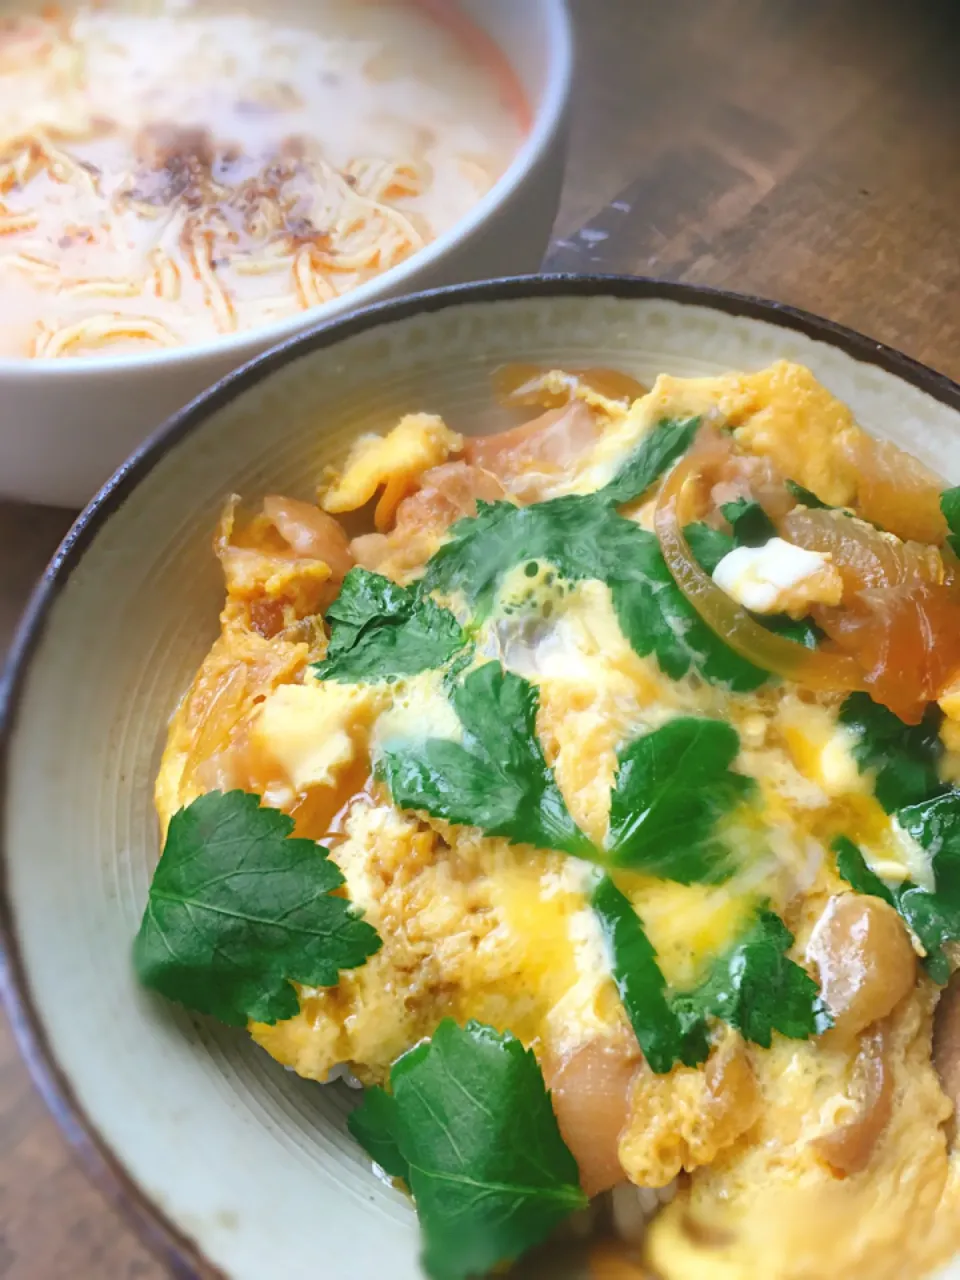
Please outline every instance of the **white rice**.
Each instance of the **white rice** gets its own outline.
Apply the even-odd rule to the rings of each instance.
[[[638,1187],[628,1182],[621,1183],[612,1189],[610,1196],[612,1224],[617,1238],[629,1244],[638,1244],[642,1240],[650,1222],[659,1210],[674,1198],[678,1185],[675,1179],[662,1188]]]

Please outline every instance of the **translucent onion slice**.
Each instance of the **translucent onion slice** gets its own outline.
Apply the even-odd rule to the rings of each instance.
[[[713,581],[695,559],[683,532],[687,520],[687,501],[701,479],[701,457],[695,449],[673,469],[662,486],[655,513],[655,528],[664,559],[679,589],[709,628],[737,653],[758,667],[812,689],[841,691],[863,689],[864,674],[856,662],[848,656],[823,650],[812,650],[769,631],[758,623]]]

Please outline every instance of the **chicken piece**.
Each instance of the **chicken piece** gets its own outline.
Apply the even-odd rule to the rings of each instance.
[[[214,540],[214,548],[223,568],[228,595],[223,617],[225,625],[237,623],[270,639],[296,622],[317,614],[336,594],[344,576],[354,564],[345,533],[334,519],[311,504],[275,495],[265,498],[262,513],[242,525],[237,519],[239,498],[234,494],[224,508]]]
[[[395,526],[389,534],[375,533],[361,535],[351,542],[351,552],[364,567],[405,583],[424,565],[441,543],[448,528],[458,520],[475,514],[478,500],[493,502],[504,498],[505,492],[500,482],[489,472],[460,460],[443,464],[424,473],[419,488],[401,501],[397,509]]]
[[[383,532],[390,528],[401,500],[416,488],[418,480],[428,470],[438,466],[463,448],[463,437],[448,429],[440,416],[419,413],[404,416],[386,436],[366,435],[359,437],[350,450],[342,473],[331,470],[321,491],[321,504],[326,511],[337,514],[356,510],[370,501],[379,489],[383,490],[374,513],[374,522],[378,531]]]

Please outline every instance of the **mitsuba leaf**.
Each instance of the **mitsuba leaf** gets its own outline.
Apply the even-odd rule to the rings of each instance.
[[[930,854],[934,885],[933,892],[907,879],[894,886],[885,884],[867,865],[859,848],[844,836],[834,842],[838,871],[857,892],[879,897],[898,910],[926,952],[924,965],[933,980],[942,985],[951,977],[949,959],[944,949],[946,944],[960,940],[960,791],[951,790],[932,799],[897,810],[895,817],[901,828]]]
[[[836,509],[821,500],[810,490],[790,479],[786,479],[785,486],[798,503],[811,509],[820,509],[829,510]]]
[[[326,657],[313,668],[322,679],[354,683],[370,682],[413,674],[443,666],[465,645],[466,638],[456,618],[416,588],[405,588],[380,575],[355,567],[346,575],[340,593],[327,610],[326,617],[332,629]]]
[[[755,786],[750,778],[730,771],[739,750],[739,735],[726,721],[680,716],[627,745],[619,754],[619,768],[611,799],[608,854],[610,864],[681,882],[721,882],[736,870],[731,851],[717,834],[717,820],[748,796]]]
[[[598,881],[591,898],[591,903],[605,937],[612,960],[612,972],[624,1007],[647,1063],[655,1073],[668,1073],[677,1061],[692,1067],[705,1060],[709,1053],[708,1030],[704,1018],[681,1019],[667,992],[667,986],[656,959],[656,954],[631,903],[607,875]]]
[[[694,557],[704,570],[712,575],[717,566],[726,555],[735,548],[735,541],[730,535],[701,522],[695,522],[686,526],[683,532]]]
[[[722,513],[732,527],[736,546],[759,547],[778,535],[777,530],[771,519],[758,502],[744,498],[739,498],[721,506]]]
[[[562,497],[520,508],[507,502],[477,503],[477,515],[453,524],[448,542],[441,546],[428,563],[423,581],[426,590],[437,590],[445,594],[461,593],[481,618],[490,612],[500,583],[507,572],[524,561],[541,561],[553,565],[562,577],[572,580],[595,578],[606,581],[625,557],[631,557],[649,536],[594,495]]]
[[[693,1067],[706,1059],[709,1052],[709,1018],[714,1018],[736,1028],[747,1040],[769,1048],[774,1030],[792,1039],[807,1039],[826,1030],[832,1021],[813,978],[786,955],[794,937],[775,913],[762,910],[736,944],[714,961],[705,980],[689,993],[669,990],[656,960],[656,954],[631,903],[608,876],[599,881],[590,899],[611,954],[613,975],[630,1021],[650,1069],[660,1074],[670,1071],[677,1061]]]
[[[341,971],[361,966],[382,945],[376,930],[359,918],[347,899],[333,894],[345,881],[326,849],[307,839],[291,838],[294,820],[277,810],[261,807],[258,796],[240,791],[205,794],[174,815],[153,879],[145,912],[134,946],[134,965],[141,981],[169,998],[231,1025],[243,1026],[250,1020],[272,1023],[294,1016],[300,1007],[293,982],[309,986],[334,986]]]
[[[507,837],[510,841],[587,857],[595,856],[592,844],[574,823],[542,751],[535,728],[539,697],[536,686],[490,662],[474,670],[454,689],[450,700],[464,728],[463,742],[435,738],[387,745],[378,763],[396,804],[401,808],[424,811],[452,823],[478,827],[487,834]]]
[[[960,485],[946,490],[940,495],[940,507],[949,529],[947,541],[954,553],[960,556]]]
[[[347,1126],[349,1131],[376,1164],[392,1177],[402,1179],[409,1183],[409,1166],[402,1154],[397,1143],[397,1104],[393,1096],[380,1087],[365,1088],[361,1104],[347,1117]]]
[[[640,497],[647,491],[668,467],[688,450],[701,423],[701,417],[693,417],[683,420],[663,419],[648,432],[611,482],[595,495],[603,501],[621,505]]]
[[[401,1057],[391,1069],[391,1106],[377,1117],[378,1128],[385,1117],[391,1143],[407,1172],[406,1179],[413,1195],[422,1231],[424,1269],[431,1280],[460,1280],[487,1275],[541,1243],[569,1215],[587,1205],[575,1159],[563,1141],[536,1057],[513,1036],[472,1021],[463,1028],[446,1018],[431,1037]]]
[[[828,1029],[832,1020],[814,979],[800,966],[785,955],[795,939],[781,919],[771,911],[761,911],[751,928],[729,952],[714,964],[706,981],[693,992],[675,997],[675,1007],[689,1018],[709,1014],[733,1026],[748,1040],[766,1048],[770,1047],[773,1030],[791,1039],[807,1039]]]
[[[857,733],[858,741],[852,752],[861,771],[875,770],[874,788],[877,798],[887,812],[923,801],[945,790],[938,777],[938,763],[943,753],[943,745],[939,735],[943,714],[935,704],[930,705],[918,725],[907,725],[889,709],[876,703],[865,692],[856,692],[847,697],[840,710],[839,721]]]
[[[809,618],[794,619],[785,614],[756,616],[756,620],[768,630],[800,644],[809,649],[816,649],[819,643],[824,637],[822,630]]]
[[[706,626],[676,586],[660,552],[656,537],[618,514],[610,504],[593,495],[564,497],[526,507],[478,503],[478,516],[455,523],[449,539],[428,562],[423,589],[462,594],[481,619],[491,612],[500,583],[508,571],[525,560],[549,563],[567,580],[597,579],[609,585],[620,624],[629,643],[643,657],[654,653],[663,672],[677,680],[694,667],[710,680],[738,691],[752,690],[768,679],[768,675],[733,652]]]

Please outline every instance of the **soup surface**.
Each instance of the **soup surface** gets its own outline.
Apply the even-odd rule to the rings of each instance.
[[[8,9],[0,19],[0,354],[55,357],[138,350],[196,342],[275,321],[334,298],[415,253],[461,218],[508,166],[523,134],[526,108],[508,66],[486,37],[436,3],[321,0],[272,18],[222,5],[173,1],[136,8],[107,1],[102,4],[41,10]]]
[[[960,1069],[960,496],[906,453],[870,436],[806,368],[782,361],[757,372],[688,379],[663,374],[648,391],[624,374],[511,368],[497,382],[518,421],[499,434],[473,438],[431,412],[409,413],[383,435],[364,435],[318,482],[317,502],[273,494],[247,512],[228,499],[214,542],[227,581],[220,633],[171,721],[155,794],[165,838],[134,952],[140,978],[176,1001],[247,1029],[275,1059],[316,1082],[351,1072],[366,1088],[348,1126],[379,1167],[409,1189],[422,1225],[424,1272],[433,1280],[492,1275],[552,1234],[613,1226],[638,1269],[599,1251],[588,1274],[667,1280],[903,1280],[925,1276],[960,1249],[960,1170],[955,1115]]]

